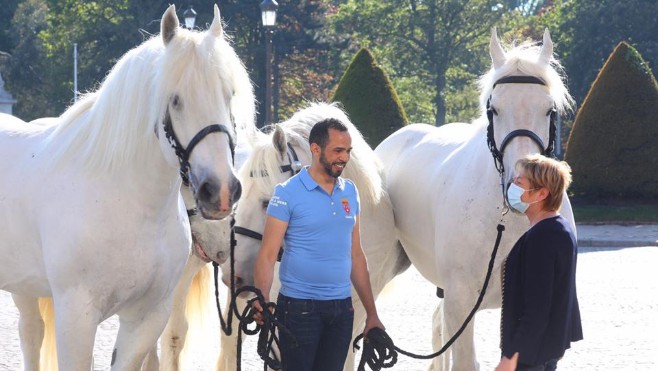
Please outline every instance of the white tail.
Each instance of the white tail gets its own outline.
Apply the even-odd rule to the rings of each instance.
[[[58,371],[57,360],[57,354],[54,319],[54,307],[52,298],[46,297],[38,299],[40,312],[44,323],[44,336],[40,353],[40,371]]]

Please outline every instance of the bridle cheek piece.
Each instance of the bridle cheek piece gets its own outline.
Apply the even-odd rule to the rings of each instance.
[[[556,140],[556,128],[557,110],[554,104],[550,112],[550,116],[549,139],[547,147],[538,135],[530,130],[522,129],[513,130],[505,136],[499,150],[496,145],[494,137],[494,124],[493,120],[494,110],[490,105],[491,95],[487,101],[486,110],[488,120],[487,133],[487,143],[494,160],[495,166],[501,178],[501,185],[505,208],[507,209],[506,191],[504,181],[505,170],[503,160],[504,151],[507,146],[514,138],[523,136],[529,138],[537,144],[542,151],[542,155],[549,157],[554,157],[554,148]],[[499,84],[515,83],[520,84],[536,84],[546,86],[545,81],[533,76],[508,76],[500,79],[495,82],[492,90]]]
[[[225,133],[227,135],[233,163],[235,158],[235,144],[230,132],[225,125],[214,124],[206,126],[197,133],[192,139],[186,149],[181,143],[175,133],[173,128],[169,112],[167,110],[164,121],[164,131],[166,136],[175,152],[180,165],[180,174],[184,184],[189,186],[189,176],[190,166],[189,159],[194,148],[208,135],[215,132]]]

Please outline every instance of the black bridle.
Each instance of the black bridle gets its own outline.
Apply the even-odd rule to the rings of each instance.
[[[553,157],[556,138],[556,126],[557,110],[554,104],[550,112],[550,121],[548,145],[546,147],[539,136],[530,130],[522,129],[513,130],[505,136],[501,144],[500,149],[496,146],[494,135],[494,125],[493,118],[495,111],[490,105],[491,95],[487,101],[486,109],[488,121],[487,132],[487,143],[494,160],[495,166],[500,176],[504,202],[507,208],[506,191],[504,181],[505,168],[503,162],[504,151],[507,146],[514,138],[523,136],[529,138],[537,144],[541,150],[543,155],[549,157]],[[492,91],[497,85],[510,83],[525,84],[536,84],[546,86],[545,81],[533,76],[509,76],[499,79],[494,83]]]
[[[289,164],[281,165],[280,168],[281,173],[291,172],[291,177],[301,172],[302,165],[293,146],[289,143],[287,143],[288,150],[287,152],[287,156],[289,160]],[[262,234],[253,230],[239,226],[234,225],[232,230],[236,233],[262,242]],[[255,173],[253,170],[250,174],[251,177],[260,176],[268,176],[267,171],[263,170],[259,173]],[[277,260],[280,263],[283,252],[283,248],[281,247],[278,254]]]
[[[232,162],[234,162],[235,154],[235,144],[232,136],[227,127],[224,125],[215,124],[209,125],[199,131],[192,139],[186,148],[182,145],[175,133],[173,128],[169,111],[167,111],[163,122],[165,135],[174,149],[180,165],[180,174],[184,184],[189,185],[189,177],[190,165],[189,160],[193,150],[200,141],[210,134],[216,132],[224,133],[227,135],[232,158]]]

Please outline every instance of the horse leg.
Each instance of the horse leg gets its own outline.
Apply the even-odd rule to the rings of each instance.
[[[220,353],[218,357],[216,371],[232,371],[236,369],[237,361],[237,333],[239,330],[234,323],[232,334],[229,336],[225,334],[223,330],[221,330]],[[241,313],[245,307],[247,302],[241,298],[236,298],[236,305],[239,313]],[[229,305],[231,301],[230,295],[227,295],[227,298],[224,313],[220,314],[227,320],[230,309]]]
[[[190,288],[196,275],[204,272],[200,271],[205,268],[206,263],[195,256],[191,256],[188,261],[174,291],[174,296],[172,312],[164,331],[160,337],[161,341],[162,370],[173,371],[181,369],[181,353],[185,345],[188,328],[188,320],[186,316],[188,293],[191,293]],[[194,308],[198,312],[206,308]],[[203,295],[206,293],[199,293],[195,292],[195,294]],[[193,304],[189,306],[195,307]],[[200,313],[193,313],[196,315]]]
[[[444,345],[444,330],[445,328],[443,318],[443,305],[444,301],[440,300],[432,316],[432,343],[434,351],[438,351]],[[429,368],[430,371],[445,371],[450,369],[450,358],[451,350],[450,348],[440,356],[434,358]]]
[[[119,330],[113,353],[111,367],[111,371],[138,371],[140,370],[148,352],[152,350],[164,328],[169,317],[170,311],[166,302],[160,302],[150,306],[154,309],[150,311],[137,310],[131,311],[124,311],[119,314]],[[142,305],[137,305],[137,308],[143,309],[144,302]]]
[[[60,295],[53,293],[53,299],[55,310],[55,320],[57,351],[59,370],[88,371],[92,368],[93,358],[93,349],[97,327],[102,319],[102,314],[89,303],[93,303],[93,298],[85,295],[74,295],[82,291],[92,292],[94,290],[80,289],[69,295]]]
[[[160,367],[159,358],[158,359],[157,348],[157,344],[154,344],[151,348],[151,349],[148,353],[143,363],[141,371],[158,371]]]
[[[449,291],[446,289],[446,297],[444,300],[444,309],[442,312],[444,320],[443,325],[444,342],[454,335],[462,325],[467,316],[476,302],[476,298],[472,295],[451,295],[451,293],[473,293],[477,292],[472,287],[463,286]],[[479,371],[479,365],[475,355],[474,332],[475,316],[466,327],[460,336],[451,346],[452,356],[452,371]]]
[[[13,300],[19,312],[19,334],[25,371],[39,371],[40,351],[44,335],[44,323],[42,319],[37,298],[29,297],[20,295],[12,294]]]

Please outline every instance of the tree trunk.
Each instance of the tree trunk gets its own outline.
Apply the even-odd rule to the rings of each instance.
[[[446,107],[444,90],[446,85],[445,78],[445,71],[441,71],[436,74],[435,85],[435,92],[434,103],[436,110],[435,126],[440,126],[444,124],[446,119]]]

